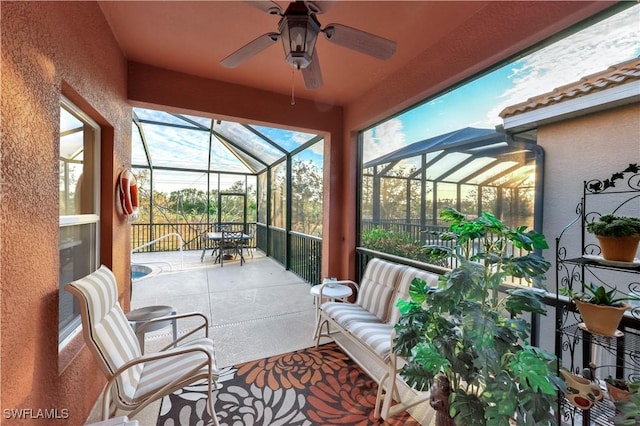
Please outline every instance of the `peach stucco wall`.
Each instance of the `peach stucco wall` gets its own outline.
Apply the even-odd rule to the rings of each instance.
[[[129,301],[129,226],[116,216],[113,202],[116,173],[130,161],[131,108],[126,101],[126,62],[97,4],[92,2],[2,2],[0,6],[1,20],[1,120],[2,132],[0,164],[0,268],[2,301],[1,310],[1,424],[53,424],[53,420],[6,420],[4,409],[49,409],[67,410],[69,418],[57,423],[83,424],[105,381],[87,348],[79,344],[73,361],[59,373],[58,334],[58,159],[60,94],[64,93],[102,125],[101,236],[101,261],[113,268],[120,284],[120,298],[126,309]]]
[[[548,271],[546,284],[551,292],[556,292],[555,267],[555,240],[566,226],[577,216],[577,206],[581,199],[583,191],[583,182],[595,179],[603,180],[624,169],[631,163],[640,163],[640,103],[630,105],[596,113],[544,126],[538,129],[538,144],[545,149],[545,165],[543,211],[543,231],[551,247],[542,253],[553,265]],[[555,312],[550,309],[545,317],[541,317],[541,344],[548,350],[553,350]],[[562,237],[561,246],[567,248],[569,258],[581,254],[579,227],[574,224]],[[596,199],[592,197],[587,210],[608,213],[618,204],[610,198]],[[623,214],[640,216],[640,200],[636,199]],[[597,205],[593,202],[604,200],[604,204]],[[625,184],[619,184],[619,188],[624,189]],[[615,280],[621,280],[619,274]]]

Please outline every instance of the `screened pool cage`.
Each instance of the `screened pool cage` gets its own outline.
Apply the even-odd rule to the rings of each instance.
[[[140,218],[132,227],[132,248],[141,251],[178,250],[178,238],[162,238],[167,235],[177,233],[182,237],[186,250],[203,250],[204,233],[224,228],[243,231],[252,236],[251,244],[312,283],[320,281],[321,257],[323,175],[323,138],[318,135],[197,116],[134,108],[132,148],[132,167],[140,188]],[[429,242],[428,231],[442,229],[439,213],[446,207],[453,207],[471,218],[483,211],[490,211],[510,226],[525,225],[535,229],[539,222],[542,190],[537,185],[542,182],[543,152],[535,143],[535,134],[520,135],[516,138],[494,130],[468,127],[414,143],[376,158],[367,159],[366,131],[362,148],[363,159],[360,184],[360,205],[361,241],[379,230],[405,234],[414,247]]]
[[[440,212],[447,207],[453,207],[470,218],[475,218],[483,211],[491,212],[509,226],[526,225],[534,230],[539,224],[542,191],[537,183],[542,182],[543,150],[535,144],[535,134],[519,135],[518,139],[495,130],[467,127],[420,141],[373,159],[366,160],[367,148],[366,137],[363,143],[364,160],[362,171],[361,230],[363,245],[371,247],[376,232],[397,233],[408,242],[415,241],[420,245],[433,242],[429,231],[439,231],[447,227],[440,219]]]
[[[319,280],[321,260],[323,137],[312,134],[211,118],[146,109],[133,108],[132,167],[140,189],[140,219],[132,225],[132,247],[134,251],[162,251],[179,249],[178,238],[162,238],[175,232],[183,238],[185,250],[203,250],[205,233],[221,229],[240,230],[252,236],[251,244],[311,282]]]

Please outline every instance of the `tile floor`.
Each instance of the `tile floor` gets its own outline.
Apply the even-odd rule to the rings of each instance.
[[[214,263],[212,256],[205,256],[204,261],[200,263],[200,251],[185,251],[182,256],[177,252],[149,253],[134,253],[131,263],[151,266],[152,273],[132,283],[131,310],[152,305],[171,305],[178,312],[201,312],[209,318],[210,335],[215,341],[218,366],[224,367],[312,346],[316,343],[312,337],[315,324],[315,304],[308,284],[273,260],[256,251],[242,267],[238,261],[225,261],[223,268]],[[145,344],[148,352],[171,338],[171,327],[146,334]],[[134,417],[143,426],[155,426],[159,409],[158,401]],[[430,424],[432,415],[426,403],[413,416],[420,416],[425,424]],[[99,421],[99,400],[87,422]],[[179,335],[190,327],[187,320],[179,323],[178,330]],[[384,371],[373,366],[370,373],[380,377]]]

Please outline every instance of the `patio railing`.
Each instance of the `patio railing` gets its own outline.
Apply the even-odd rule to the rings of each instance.
[[[247,223],[246,233],[254,236],[249,243],[251,248],[257,248],[262,251],[309,283],[314,285],[320,282],[322,259],[322,239],[320,238],[295,232],[289,232],[289,252],[287,257],[287,232],[283,229],[273,227],[267,228],[264,224],[256,223]],[[137,252],[151,252],[180,250],[180,245],[178,239],[158,239],[165,235],[177,233],[184,239],[183,250],[200,250],[204,248],[201,233],[214,231],[216,227],[222,225],[233,231],[243,231],[244,223],[229,222],[220,224],[199,224],[177,223],[152,224],[146,223],[133,223],[132,228],[132,246],[138,248]],[[153,245],[148,242],[156,240]]]
[[[256,223],[256,247],[261,250],[303,279],[313,285],[320,283],[321,276],[322,254],[322,239],[317,237],[307,235],[292,231],[288,233],[289,245],[289,252],[287,257],[287,233],[284,229],[273,227],[268,227],[264,224]]]
[[[220,224],[212,224],[166,223],[159,224],[141,223],[136,223],[132,224],[132,247],[138,247],[146,244],[168,234],[177,233],[181,236],[184,242],[182,248],[185,250],[203,250],[203,242],[200,236],[204,232],[210,232],[215,230],[216,226],[222,225],[233,231],[243,231],[244,223],[227,222]],[[148,252],[169,251],[180,250],[178,239],[165,239],[143,248],[137,251],[142,252]],[[256,223],[246,223],[246,233],[252,235],[256,235]],[[249,241],[250,248],[255,248],[256,240],[255,238]]]

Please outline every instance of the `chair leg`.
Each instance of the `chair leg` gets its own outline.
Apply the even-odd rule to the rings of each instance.
[[[208,394],[207,409],[212,419],[212,422],[213,426],[219,426],[219,421],[218,423],[217,415],[214,408],[213,393],[213,381],[211,378],[211,373],[210,371],[208,382]]]

